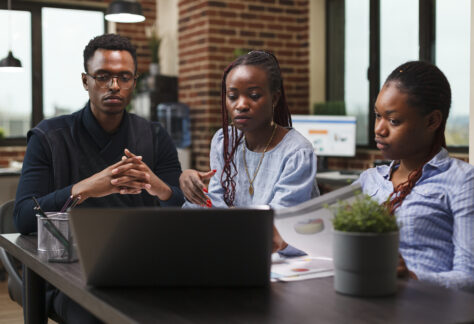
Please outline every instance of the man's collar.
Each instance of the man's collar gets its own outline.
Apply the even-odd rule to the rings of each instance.
[[[122,130],[126,120],[128,119],[128,114],[125,110],[123,116],[122,121],[117,131],[113,134],[108,133],[102,128],[93,114],[90,107],[90,102],[89,100],[84,109],[83,119],[83,123],[86,129],[91,136],[94,141],[98,146],[101,150],[108,144],[113,136],[118,133]]]

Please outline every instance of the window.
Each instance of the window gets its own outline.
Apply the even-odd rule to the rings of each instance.
[[[468,138],[469,106],[470,22],[471,2],[467,0],[452,1],[448,0],[332,0],[326,2],[328,22],[327,29],[327,101],[338,100],[345,102],[347,114],[357,116],[357,145],[375,149],[373,129],[374,118],[372,106],[385,79],[394,68],[407,61],[420,59],[433,62],[445,73],[450,83],[452,92],[452,105],[446,129],[446,139],[451,151],[467,152]],[[336,56],[342,51],[344,62]],[[339,45],[342,39],[343,46]]]
[[[436,5],[436,56],[435,60],[437,65],[446,75],[451,85],[452,97],[452,103],[445,133],[448,146],[468,146],[469,138],[469,87],[470,81],[469,77],[470,69],[470,0],[458,0],[454,1],[444,0],[437,0]]]
[[[11,44],[12,51],[14,56],[21,61],[23,69],[21,71],[9,72],[0,72],[0,108],[0,128],[3,129],[5,137],[19,137],[24,136],[31,125],[32,86],[31,37],[31,16],[30,12],[22,11],[14,11],[0,10],[0,30],[9,32],[0,33],[0,44]],[[0,49],[0,59],[6,57],[10,48],[3,45]]]
[[[347,115],[357,116],[357,130],[356,143],[365,145],[368,145],[368,127],[369,123],[367,109],[369,102],[369,82],[367,78],[367,71],[369,67],[369,0],[346,0],[345,21],[345,54],[344,62],[345,66],[344,87],[344,98]]]
[[[76,7],[58,8],[53,5],[44,6],[36,2],[22,2],[13,3],[13,8],[11,12],[12,30],[12,46],[14,55],[21,60],[23,67],[22,72],[0,72],[0,87],[6,91],[0,92],[0,127],[5,131],[5,139],[0,141],[2,145],[24,144],[24,139],[28,130],[43,119],[72,112],[81,108],[88,99],[87,94],[82,88],[81,77],[83,70],[83,49],[90,39],[105,32],[104,12],[106,4],[99,3],[97,7]],[[8,10],[0,10],[0,30],[8,30]],[[4,44],[8,44],[8,33],[1,33],[0,42]],[[5,57],[8,49],[0,48],[0,57]]]
[[[397,66],[408,61],[418,59],[419,48],[418,43],[419,38],[418,27],[418,3],[412,0],[382,0],[380,3],[380,87],[382,87],[384,82],[387,77]]]
[[[42,8],[42,34],[43,44],[42,48],[43,58],[43,117],[48,118],[64,114],[68,114],[81,108],[88,100],[87,92],[83,90],[80,73],[84,71],[83,64],[83,52],[84,48],[91,38],[104,33],[104,16],[102,12],[51,8]]]

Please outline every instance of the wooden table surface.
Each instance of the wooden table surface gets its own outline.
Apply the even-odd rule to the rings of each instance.
[[[157,322],[184,323],[207,323],[211,322],[232,323],[420,323],[457,323],[474,321],[474,294],[460,291],[445,289],[413,281],[399,281],[397,294],[389,297],[375,298],[357,298],[336,293],[333,288],[333,277],[294,282],[282,282],[272,283],[269,288],[131,288],[98,289],[85,286],[79,263],[66,264],[50,263],[41,260],[36,253],[36,236],[22,236],[18,234],[0,234],[0,245],[28,267],[107,323],[153,323]]]

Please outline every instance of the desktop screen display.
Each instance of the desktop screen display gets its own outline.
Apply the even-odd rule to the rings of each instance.
[[[314,148],[315,153],[320,156],[337,156],[346,157],[355,156],[356,146],[356,117],[352,116],[332,116],[310,115],[292,115],[292,121],[293,127],[311,142]]]

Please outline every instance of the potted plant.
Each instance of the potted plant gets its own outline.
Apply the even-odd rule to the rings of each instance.
[[[150,50],[151,57],[150,70],[150,74],[152,75],[156,75],[160,74],[160,67],[159,50],[161,42],[161,38],[159,37],[158,36],[158,32],[156,27],[156,23],[151,26],[145,29],[148,40],[148,42]]]
[[[395,217],[389,210],[385,204],[381,205],[366,195],[358,195],[353,203],[340,203],[333,209],[334,213],[333,258],[335,271],[334,286],[336,291],[345,294],[361,296],[376,296],[389,295],[396,292],[396,270],[398,262],[398,249],[399,235],[397,223]]]

